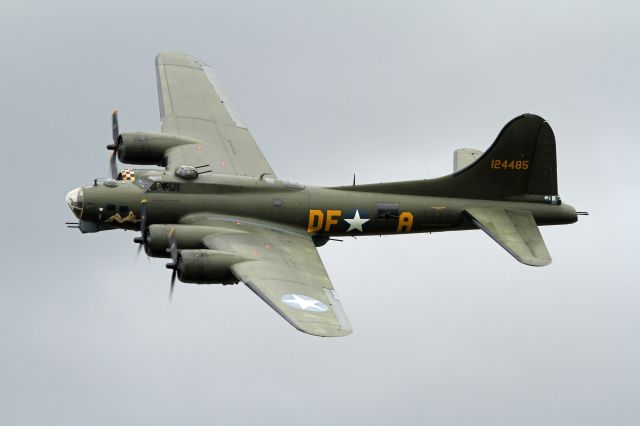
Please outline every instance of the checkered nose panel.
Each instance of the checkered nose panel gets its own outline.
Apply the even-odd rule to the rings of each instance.
[[[125,170],[120,171],[118,175],[118,180],[127,181],[131,181],[131,182],[135,181],[135,173],[133,170],[127,169],[123,169]]]

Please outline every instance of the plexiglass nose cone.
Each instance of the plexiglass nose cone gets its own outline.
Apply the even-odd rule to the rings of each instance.
[[[79,187],[69,192],[66,196],[66,201],[69,206],[76,217],[80,218],[83,206],[83,197],[82,188]]]

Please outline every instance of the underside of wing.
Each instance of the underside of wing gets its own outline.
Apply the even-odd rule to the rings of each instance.
[[[292,325],[299,330],[312,335],[327,337],[344,336],[351,333],[352,329],[311,238],[294,230],[266,224],[242,224],[233,224],[234,232],[216,232],[204,237],[204,243],[209,249],[232,253],[240,257],[253,260],[235,263],[231,268],[232,273]],[[207,221],[208,225],[220,228],[229,226],[227,222]]]
[[[171,148],[168,152],[168,161],[167,168],[174,168],[181,165],[200,166],[207,164],[213,169],[214,173],[247,176],[257,176],[274,173],[248,130],[239,118],[218,80],[210,67],[198,59],[179,52],[163,52],[156,57],[156,67],[162,132],[187,137],[201,141],[201,144],[190,144]]]
[[[297,329],[308,334],[324,337],[338,337],[351,334],[352,329],[336,293],[331,287],[317,283],[316,285],[308,285],[298,281],[292,281],[288,278],[286,273],[273,273],[273,265],[269,265],[250,263],[245,263],[232,267],[232,270],[238,279],[243,282],[255,293],[292,325]]]
[[[520,262],[532,266],[545,266],[551,264],[551,258],[532,213],[527,211],[496,208],[471,208],[466,210],[475,224],[499,244]]]

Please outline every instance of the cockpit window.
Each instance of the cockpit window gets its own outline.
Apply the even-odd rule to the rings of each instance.
[[[143,190],[147,191],[154,182],[150,179],[146,178],[139,178],[132,182],[138,186],[142,188]]]
[[[180,192],[180,184],[173,182],[153,182],[147,191],[152,192]]]

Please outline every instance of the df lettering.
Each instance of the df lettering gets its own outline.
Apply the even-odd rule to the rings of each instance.
[[[326,210],[326,222],[324,212],[320,210],[309,210],[309,218],[307,231],[310,233],[321,231],[329,232],[332,225],[338,225],[338,219],[341,215],[341,210]]]
[[[309,215],[307,231],[310,233],[321,232],[330,232],[332,227],[338,224],[339,220],[342,215],[342,210],[327,210],[326,213],[321,210],[310,210]],[[405,211],[399,214],[396,232],[411,232],[414,219],[413,214]]]

